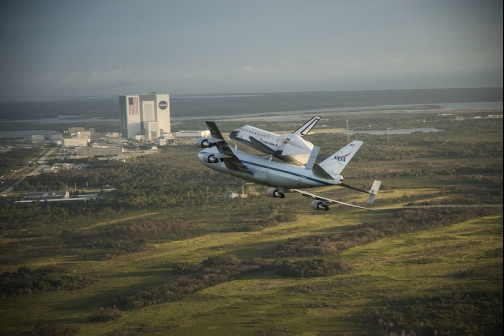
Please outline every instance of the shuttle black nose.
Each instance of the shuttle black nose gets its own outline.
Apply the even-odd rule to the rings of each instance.
[[[230,134],[230,138],[232,139],[236,139],[239,132],[238,130],[234,130],[236,131],[232,131]]]

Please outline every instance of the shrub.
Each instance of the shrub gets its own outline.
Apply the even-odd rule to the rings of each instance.
[[[121,311],[115,306],[111,307],[104,308],[102,307],[98,310],[97,310],[91,315],[89,319],[92,321],[99,322],[105,322],[113,320],[115,320],[121,317],[122,315]]]

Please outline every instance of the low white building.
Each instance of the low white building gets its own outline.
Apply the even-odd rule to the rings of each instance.
[[[62,141],[63,139],[64,138],[62,133],[57,133],[53,134],[45,134],[44,136],[45,140],[54,142],[58,141]]]
[[[90,141],[90,139],[88,138],[71,138],[73,139],[64,138],[63,141],[63,146],[87,146]]]
[[[26,135],[25,138],[25,142],[30,143],[40,143],[44,142],[44,135],[36,134],[32,134],[34,135]]]
[[[49,192],[28,192],[23,199],[24,200],[40,200],[59,199],[68,199],[69,197],[69,192],[67,191],[53,191]]]
[[[162,138],[157,138],[159,139],[155,139],[154,142],[157,146],[165,146],[167,143],[166,139]]]
[[[206,138],[210,137],[210,131],[208,130],[182,130],[175,133],[175,137],[178,138]]]
[[[94,148],[84,147],[86,148],[81,148],[77,149],[76,154],[76,156],[83,157],[105,156],[123,156],[123,148],[121,147],[100,147]]]
[[[90,138],[91,136],[91,132],[89,131],[78,131],[74,133],[75,138]]]

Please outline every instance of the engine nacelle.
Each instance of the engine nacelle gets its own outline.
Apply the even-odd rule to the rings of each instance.
[[[208,140],[210,139],[204,138],[198,138],[196,141],[197,146],[201,148],[208,148],[212,147],[213,144]]]
[[[269,188],[268,191],[268,195],[269,197],[280,198],[285,198],[285,196],[284,192],[274,188]]]
[[[203,157],[203,161],[207,163],[218,163],[219,161],[219,160],[214,154],[210,153],[205,153]]]
[[[311,205],[312,209],[317,210],[328,211],[329,209],[328,205],[323,202],[319,200],[315,200],[311,202]]]

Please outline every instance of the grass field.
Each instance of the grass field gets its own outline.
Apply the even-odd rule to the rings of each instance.
[[[30,293],[22,290],[0,296],[0,335],[375,335],[502,335],[502,276],[503,238],[502,193],[502,124],[489,129],[489,138],[478,139],[479,126],[458,136],[452,133],[438,134],[436,141],[426,140],[423,135],[403,136],[392,141],[367,139],[369,159],[356,159],[345,172],[346,183],[367,188],[374,178],[384,182],[373,211],[363,211],[333,206],[329,212],[312,211],[307,198],[291,193],[283,200],[264,197],[266,187],[246,184],[247,199],[202,201],[209,196],[194,195],[202,204],[187,206],[103,209],[94,214],[74,209],[79,215],[59,218],[51,208],[55,220],[46,218],[21,220],[23,214],[6,207],[1,208],[1,276],[25,267],[33,270],[51,266],[63,267],[63,275],[76,278],[75,289],[61,288]],[[124,298],[169,284],[203,278],[206,273],[179,273],[178,267],[205,264],[209,259],[231,255],[240,262],[277,260],[280,264],[307,265],[315,261],[348,265],[345,272],[320,276],[284,276],[273,265],[233,276],[193,290],[188,288],[174,300],[155,300],[138,308],[113,307]],[[136,159],[131,164],[166,167],[173,170],[205,168],[190,164],[197,150],[182,146],[167,149],[158,154]],[[313,191],[328,197],[361,204],[367,197],[335,186]],[[403,205],[442,205],[495,204],[494,208],[452,208],[388,209]],[[439,154],[453,142],[467,144],[470,152],[453,152],[450,157]],[[490,143],[500,150],[500,155],[493,157],[477,149]],[[139,249],[127,250],[124,245],[142,239]],[[314,254],[302,255],[308,247]],[[26,284],[36,289],[39,283]],[[165,228],[173,224],[173,232]]]
[[[502,287],[502,216],[492,216],[480,218],[433,230],[398,235],[347,250],[339,254],[327,257],[349,262],[354,268],[349,274],[312,279],[295,279],[281,277],[272,272],[261,273],[211,287],[188,296],[182,301],[170,302],[123,313],[120,319],[103,323],[92,323],[87,320],[92,311],[109,304],[117,297],[150,285],[155,285],[172,277],[171,266],[178,263],[195,262],[223,253],[243,257],[260,255],[268,252],[277,244],[290,238],[346,230],[359,222],[360,214],[351,212],[346,215],[333,214],[301,215],[297,221],[285,223],[258,232],[236,233],[223,233],[154,245],[149,251],[128,255],[105,261],[78,262],[69,258],[49,258],[44,262],[69,263],[76,274],[95,274],[99,281],[83,290],[63,291],[37,294],[19,299],[3,299],[1,305],[3,334],[14,334],[42,323],[78,328],[78,335],[135,334],[222,335],[227,334],[253,335],[285,332],[293,334],[359,334],[366,330],[372,335],[377,322],[372,319],[374,313],[387,307],[389,301],[406,297],[426,297],[455,291],[496,290]],[[472,278],[460,278],[455,275],[470,270],[486,270],[477,282]]]

